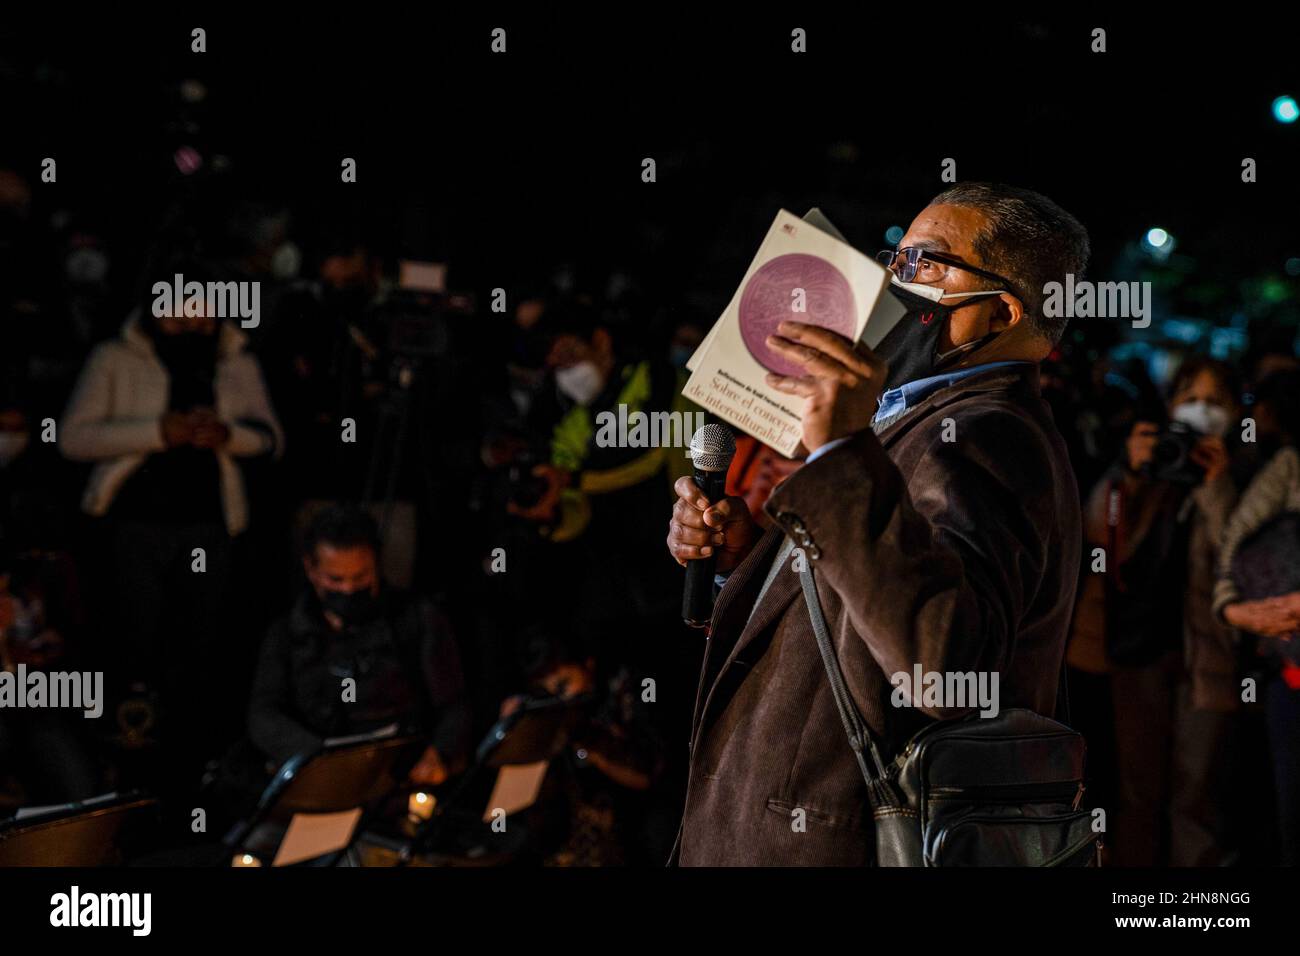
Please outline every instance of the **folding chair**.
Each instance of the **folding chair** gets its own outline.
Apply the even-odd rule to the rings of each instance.
[[[0,866],[100,867],[122,865],[127,861],[129,849],[134,846],[144,828],[157,821],[158,802],[135,791],[122,794],[112,793],[61,805],[20,809],[12,818],[0,822]]]
[[[551,697],[525,698],[519,708],[492,725],[476,750],[474,763],[453,790],[436,806],[430,819],[419,829],[414,845],[422,852],[445,852],[448,837],[459,837],[462,842],[487,833],[494,817],[522,812],[534,803],[546,770],[553,758],[562,752],[569,742],[569,733],[582,705],[590,701],[590,695],[569,698]],[[485,839],[473,847],[462,847],[460,851],[480,852],[489,842]],[[513,841],[496,841],[507,854],[514,846]]]
[[[224,840],[232,865],[261,865],[284,866],[309,861],[322,866],[335,865],[350,852],[367,813],[402,786],[408,773],[428,743],[424,738],[411,735],[397,736],[392,728],[373,733],[329,742],[317,752],[299,754],[286,761],[265,789],[254,812],[229,832]]]

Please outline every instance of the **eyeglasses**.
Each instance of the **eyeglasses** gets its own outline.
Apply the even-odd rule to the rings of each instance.
[[[876,260],[893,271],[902,282],[935,283],[941,281],[947,274],[950,267],[960,269],[1000,283],[1009,291],[1014,291],[1014,285],[1003,276],[969,265],[956,258],[916,247],[905,247],[896,250],[886,249],[877,254]]]

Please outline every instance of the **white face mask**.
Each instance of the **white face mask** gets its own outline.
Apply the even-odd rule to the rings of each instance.
[[[1223,438],[1231,425],[1229,411],[1218,405],[1202,399],[1196,401],[1180,403],[1171,410],[1171,419],[1187,425],[1203,435]]]
[[[581,405],[589,405],[600,394],[604,387],[604,379],[598,367],[591,360],[584,360],[566,368],[556,370],[555,377],[557,386],[561,392]]]
[[[922,283],[903,282],[891,273],[891,284],[917,295],[935,302],[940,302],[945,299],[954,298],[965,298],[975,296],[999,295],[1006,291],[1002,289],[955,293],[946,293],[942,288]]]
[[[291,242],[285,242],[278,246],[272,256],[270,265],[271,273],[275,278],[286,281],[296,278],[301,269],[303,255],[297,245]]]

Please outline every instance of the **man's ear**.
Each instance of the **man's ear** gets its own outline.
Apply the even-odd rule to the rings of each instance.
[[[1024,305],[1019,298],[1009,293],[1003,293],[997,297],[997,307],[994,315],[990,321],[990,331],[1003,331],[1015,327],[1022,321],[1025,312]]]

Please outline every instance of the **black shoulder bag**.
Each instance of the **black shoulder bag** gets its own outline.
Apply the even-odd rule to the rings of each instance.
[[[1100,841],[1092,829],[1091,811],[1081,808],[1086,748],[1084,737],[1063,724],[1022,708],[1007,709],[990,719],[976,715],[932,723],[914,735],[896,758],[887,764],[848,692],[821,607],[811,568],[800,571],[803,591],[835,703],[867,787],[876,833],[877,865],[927,867],[982,866],[1098,866]]]

